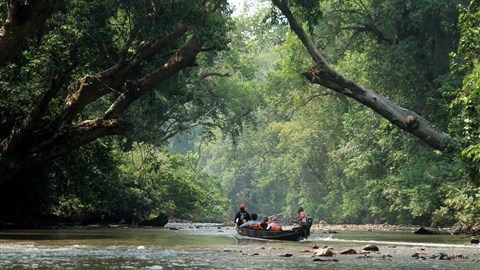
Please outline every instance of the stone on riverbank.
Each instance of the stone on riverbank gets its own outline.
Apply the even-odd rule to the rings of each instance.
[[[331,249],[329,248],[324,248],[319,250],[314,254],[317,256],[332,256],[334,255]]]
[[[368,245],[364,246],[362,250],[365,251],[379,251],[379,248],[375,245],[369,244],[371,245]]]
[[[345,250],[339,253],[339,254],[346,255],[357,254],[357,252],[353,249],[349,249]]]

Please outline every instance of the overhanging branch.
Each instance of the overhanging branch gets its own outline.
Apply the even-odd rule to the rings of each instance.
[[[196,56],[201,50],[203,42],[200,38],[195,36],[182,48],[172,55],[168,61],[163,66],[141,79],[140,80],[128,82],[126,90],[120,95],[105,113],[103,119],[117,118],[120,115],[136,100],[149,91],[180,71],[188,67],[195,65]]]
[[[447,139],[451,138],[449,134],[437,130],[424,118],[412,111],[401,107],[384,97],[370,90],[363,87],[355,82],[350,80],[329,66],[322,55],[313,42],[310,37],[303,29],[291,12],[286,1],[278,0],[272,0],[289,22],[291,28],[296,34],[302,42],[312,58],[316,65],[303,75],[312,83],[324,86],[332,90],[350,97],[370,108],[395,125],[420,139],[435,149],[444,150],[446,146]]]

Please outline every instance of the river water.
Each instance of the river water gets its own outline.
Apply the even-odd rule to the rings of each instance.
[[[339,231],[335,233],[327,233],[314,230],[307,241],[295,242],[255,240],[238,236],[233,227],[224,227],[213,224],[169,224],[166,228],[69,229],[41,230],[14,230],[0,231],[0,269],[268,269],[451,269],[480,269],[480,246],[469,244],[469,238],[461,235],[416,235],[411,232],[399,231]],[[379,247],[379,252],[374,252],[367,255],[339,255],[338,253],[346,249],[354,249],[359,253],[366,244],[373,244]],[[310,252],[313,245],[330,247],[336,255],[332,257],[317,257]],[[431,255],[445,253],[451,257],[457,255],[462,258],[448,260],[431,259]],[[422,258],[411,257],[418,251]]]

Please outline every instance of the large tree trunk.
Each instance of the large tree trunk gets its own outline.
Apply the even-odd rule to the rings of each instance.
[[[393,124],[417,137],[435,149],[444,150],[450,135],[441,131],[437,130],[424,118],[412,111],[401,107],[384,97],[350,80],[329,66],[323,56],[313,42],[310,37],[303,29],[291,12],[286,0],[271,0],[280,10],[287,19],[292,29],[300,39],[308,51],[315,64],[304,76],[312,83],[321,85],[339,93],[343,94],[354,99],[372,109]]]
[[[65,4],[63,0],[32,0],[28,1],[22,0],[7,0],[7,16],[3,25],[0,29],[0,65],[14,58],[29,46],[30,40],[32,36],[43,24],[51,15],[54,12],[63,9]]]

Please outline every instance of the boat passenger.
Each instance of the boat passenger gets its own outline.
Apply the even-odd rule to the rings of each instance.
[[[257,220],[258,216],[256,213],[252,213],[251,216],[252,220],[245,223],[241,225],[242,228],[259,229],[261,229],[260,225],[260,221]]]
[[[239,226],[243,224],[245,222],[247,222],[251,220],[250,214],[245,210],[245,208],[244,204],[240,204],[239,208],[241,209],[236,213],[236,214],[234,222],[235,222],[237,226]]]
[[[282,229],[281,225],[278,222],[278,220],[276,216],[273,216],[271,220],[273,221],[269,224],[268,225],[266,229],[267,230],[277,231],[281,231]]]
[[[261,221],[260,225],[263,230],[267,230],[266,229],[269,223],[269,221],[268,217],[264,217],[262,220],[262,223]]]

